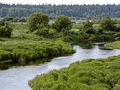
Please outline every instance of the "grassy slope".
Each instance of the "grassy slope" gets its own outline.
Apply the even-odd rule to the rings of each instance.
[[[120,41],[114,41],[116,42],[106,43],[105,45],[106,47],[110,47],[116,49],[120,49]]]
[[[104,59],[96,59],[98,60],[91,59],[80,62],[78,62],[71,64],[68,68],[64,68],[64,69],[58,71],[56,70],[52,71],[47,74],[45,74],[38,76],[32,80],[28,82],[30,83],[29,84],[33,89],[34,90],[120,90],[120,56],[116,56],[112,57]]]
[[[57,39],[57,40],[46,39],[38,36],[32,33],[25,33],[29,30],[28,29],[26,24],[16,23],[14,25],[14,29],[13,34],[11,38],[0,38],[0,68],[4,68],[4,66],[11,64],[17,64],[24,65],[28,63],[32,60],[35,61],[35,59],[39,59],[42,60],[42,58],[49,58],[62,55],[69,54],[74,52],[72,48],[69,45],[69,44]]]

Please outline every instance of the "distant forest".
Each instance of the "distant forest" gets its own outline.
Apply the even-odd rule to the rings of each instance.
[[[113,18],[120,18],[120,5],[114,5],[116,4],[111,5],[107,4],[109,5],[97,5],[99,4],[93,5],[49,5],[51,4],[45,5],[46,4],[38,5],[26,5],[16,4],[18,5],[12,4],[13,5],[8,4],[4,4],[0,3],[0,17],[8,16],[19,17],[25,17],[30,15],[34,12],[44,12],[50,15],[48,16],[51,18],[57,17],[55,16],[60,15],[64,15],[75,18],[78,17],[76,18],[92,17],[107,16],[109,16]]]

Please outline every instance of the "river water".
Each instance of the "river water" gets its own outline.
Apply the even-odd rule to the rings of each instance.
[[[36,65],[30,66],[25,66],[17,67],[13,67],[7,70],[1,70],[0,73],[0,90],[31,90],[31,89],[28,85],[28,80],[31,80],[32,79],[37,75],[49,72],[50,70],[64,68],[62,67],[67,67],[72,63],[78,61],[85,60],[83,59],[96,58],[105,58],[111,56],[115,56],[120,54],[120,50],[102,50],[98,47],[101,47],[97,44],[92,47],[94,48],[88,49],[84,49],[79,46],[75,46],[73,47],[76,51],[75,53],[70,56],[66,56],[54,58],[49,62],[35,66]]]

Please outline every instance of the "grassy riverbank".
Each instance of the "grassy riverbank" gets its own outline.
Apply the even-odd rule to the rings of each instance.
[[[33,89],[34,90],[119,90],[120,88],[120,64],[119,66],[120,60],[120,56],[113,56],[115,57],[111,57],[104,59],[96,59],[98,60],[92,59],[86,60],[81,62],[77,62],[72,64],[67,68],[62,69],[57,71],[58,70],[51,71],[47,74],[45,74],[38,76],[32,80],[28,82],[30,83],[29,84]]]
[[[19,40],[15,41],[17,40],[13,40],[11,41],[6,41],[2,43],[0,43],[1,47],[0,48],[0,65],[10,64],[14,64],[25,65],[29,63],[29,61],[38,59],[49,58],[63,55],[68,54],[70,54],[74,52],[74,50],[69,46],[70,45],[60,40],[55,41],[51,40],[44,40],[46,41],[42,40],[40,41],[24,40]]]
[[[114,49],[120,49],[120,41],[114,41],[116,42],[106,43],[105,45],[106,47],[110,47]]]

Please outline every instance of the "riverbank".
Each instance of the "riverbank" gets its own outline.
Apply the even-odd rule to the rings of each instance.
[[[74,53],[74,51],[72,47],[67,43],[61,40],[42,40],[38,41],[28,40],[13,40],[9,41],[5,41],[1,43],[0,44],[1,45],[0,50],[0,69],[5,69],[11,66],[18,65],[25,65],[34,64],[35,61],[39,62],[37,63],[39,64],[49,60],[51,58],[59,56],[66,55]]]
[[[113,41],[115,42],[106,43],[104,46],[113,48],[114,49],[120,49],[120,41]]]
[[[76,89],[83,90],[119,90],[120,88],[120,64],[119,66],[120,60],[120,56],[113,56],[115,57],[111,57],[103,59],[89,59],[81,62],[77,62],[72,64],[67,68],[62,69],[58,71],[57,70],[51,71],[47,74],[43,74],[39,76],[38,76],[32,80],[29,81],[29,85],[34,89],[32,90],[44,90],[49,89],[56,90],[60,89],[61,90],[78,90]]]

